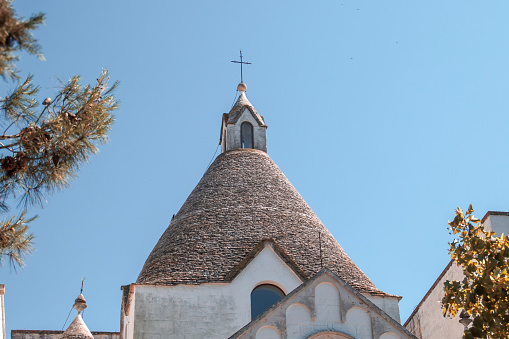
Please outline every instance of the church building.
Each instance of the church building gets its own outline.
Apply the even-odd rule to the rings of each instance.
[[[162,235],[147,259],[135,283],[122,287],[120,333],[111,333],[108,338],[131,339],[195,338],[316,339],[399,339],[416,337],[401,325],[398,303],[401,297],[380,291],[349,257],[267,153],[267,125],[264,118],[247,99],[245,83],[238,86],[239,97],[230,111],[222,115],[220,138],[221,153],[210,166]],[[83,329],[84,333],[73,333],[73,338],[97,337],[77,318],[75,327]],[[12,331],[12,339],[41,338],[35,331]],[[43,338],[72,338],[60,332]],[[84,299],[77,300],[78,307],[83,307]]]
[[[123,287],[122,314],[119,338],[334,338],[379,339],[414,338],[400,323],[398,304],[400,297],[381,292],[348,256],[267,153],[266,122],[246,97],[246,84],[238,85],[239,97],[229,113],[223,114],[220,135],[221,153],[213,162],[165,231],[147,259],[136,283]]]

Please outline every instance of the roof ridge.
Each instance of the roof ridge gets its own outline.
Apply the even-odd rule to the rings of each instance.
[[[243,112],[243,108],[247,108],[261,127],[266,127],[263,117],[259,114],[251,103],[250,103],[245,94],[245,92],[241,92],[237,100],[231,109],[228,114],[228,124],[235,124],[238,120]]]

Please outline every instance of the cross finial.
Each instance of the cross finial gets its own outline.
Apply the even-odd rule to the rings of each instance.
[[[234,63],[239,63],[241,67],[241,83],[243,83],[243,64],[252,64],[249,62],[243,62],[243,59],[242,50],[240,50],[240,61],[230,61]]]

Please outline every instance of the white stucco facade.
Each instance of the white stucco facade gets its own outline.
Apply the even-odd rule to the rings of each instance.
[[[5,319],[5,310],[4,303],[5,289],[5,285],[1,284],[0,285],[0,339],[4,339],[6,338]]]
[[[405,324],[406,328],[420,339],[448,338],[453,339],[462,339],[464,327],[459,322],[459,315],[454,318],[444,318],[442,314],[442,306],[441,301],[444,295],[443,289],[443,285],[446,280],[462,280],[464,276],[461,269],[452,261],[447,267],[420,304],[416,308]]]
[[[459,314],[454,318],[446,317],[445,319],[442,314],[442,305],[441,301],[444,295],[443,288],[445,281],[460,281],[464,279],[463,270],[453,262],[450,262],[432,286],[406,322],[405,327],[420,339],[433,339],[437,338],[460,339],[463,337],[464,326],[459,323]],[[509,235],[509,213],[505,212],[488,212],[483,219],[483,225],[486,230],[495,232],[496,236]]]
[[[290,294],[236,333],[232,338],[237,339],[255,338],[260,339],[297,339],[320,338],[389,339],[415,338],[395,320],[361,294],[349,286],[329,271],[325,270],[318,275],[304,283]]]
[[[378,307],[381,309],[399,323],[401,323],[400,317],[399,306],[399,300],[402,298],[394,297],[390,297],[373,295],[365,293],[364,296]]]
[[[494,231],[496,234],[496,236],[501,236],[502,234],[509,235],[509,213],[503,212],[488,212],[486,217],[484,218],[483,225],[485,230]]]
[[[11,334],[11,339],[61,339],[62,331],[28,331],[14,330]],[[118,332],[106,333],[96,332],[92,332],[94,339],[119,339],[119,335]]]
[[[251,292],[259,285],[268,284],[277,285],[286,295],[303,285],[303,281],[285,262],[274,248],[272,242],[266,242],[264,247],[230,283],[209,283],[197,285],[181,285],[171,286],[134,284],[130,286],[129,296],[125,297],[122,318],[121,339],[170,338],[228,338],[251,321]],[[276,322],[284,322],[286,330],[283,334],[274,325],[257,329],[256,338],[305,338],[319,330],[335,329],[348,334],[357,339],[378,339],[382,334],[397,330],[399,323],[398,297],[384,296],[362,296],[359,292],[352,293],[353,289],[343,287],[330,278],[315,286],[302,300],[287,308]],[[372,310],[378,310],[383,316]],[[400,335],[396,338],[409,337]],[[367,298],[369,305],[364,304]]]
[[[238,148],[242,148],[241,133],[241,126],[243,122],[249,122],[253,127],[253,148],[267,152],[266,133],[266,126],[260,126],[247,107],[243,109],[243,110],[236,124],[228,124],[226,127],[226,142],[225,149],[226,151]]]
[[[196,285],[157,286],[151,285],[134,285],[134,296],[131,301],[129,315],[123,314],[124,320],[124,328],[120,331],[126,339],[183,338],[227,338],[243,326],[251,321],[251,292],[258,285],[268,283],[277,286],[287,294],[302,283],[301,279],[291,270],[273,249],[269,242],[235,278],[231,283],[211,283]]]
[[[267,126],[264,122],[263,116],[262,118],[247,99],[245,91],[240,91],[239,96],[231,111],[228,114],[224,113],[222,121],[220,142],[222,153],[234,149],[243,148],[242,139],[242,123],[249,123],[252,127],[252,148],[267,152],[267,145],[266,134]]]

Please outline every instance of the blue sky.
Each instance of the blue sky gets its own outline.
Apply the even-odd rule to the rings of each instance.
[[[479,218],[490,210],[508,211],[508,98],[509,68],[507,2],[375,0],[357,1],[120,1],[18,0],[13,4],[20,16],[42,11],[47,13],[47,23],[36,32],[47,62],[24,54],[18,65],[24,75],[31,73],[41,88],[40,99],[54,95],[58,81],[80,73],[86,82],[93,82],[103,68],[109,69],[112,79],[122,82],[116,94],[121,103],[108,144],[82,169],[71,188],[51,196],[45,209],[32,211],[40,216],[34,227],[37,251],[27,261],[27,267],[16,274],[6,266],[0,269],[0,283],[6,284],[6,329],[61,329],[80,287],[81,277],[86,277],[84,293],[89,305],[83,318],[92,331],[119,331],[120,286],[135,282],[148,254],[203,174],[218,144],[221,114],[230,110],[239,80],[239,67],[229,61],[238,59],[239,48],[251,65],[244,67],[247,96],[268,125],[268,153],[356,263],[382,291],[403,296],[400,306],[403,323],[447,264],[447,221],[453,218],[455,207],[473,204]],[[14,85],[4,81],[1,90],[4,96]]]

